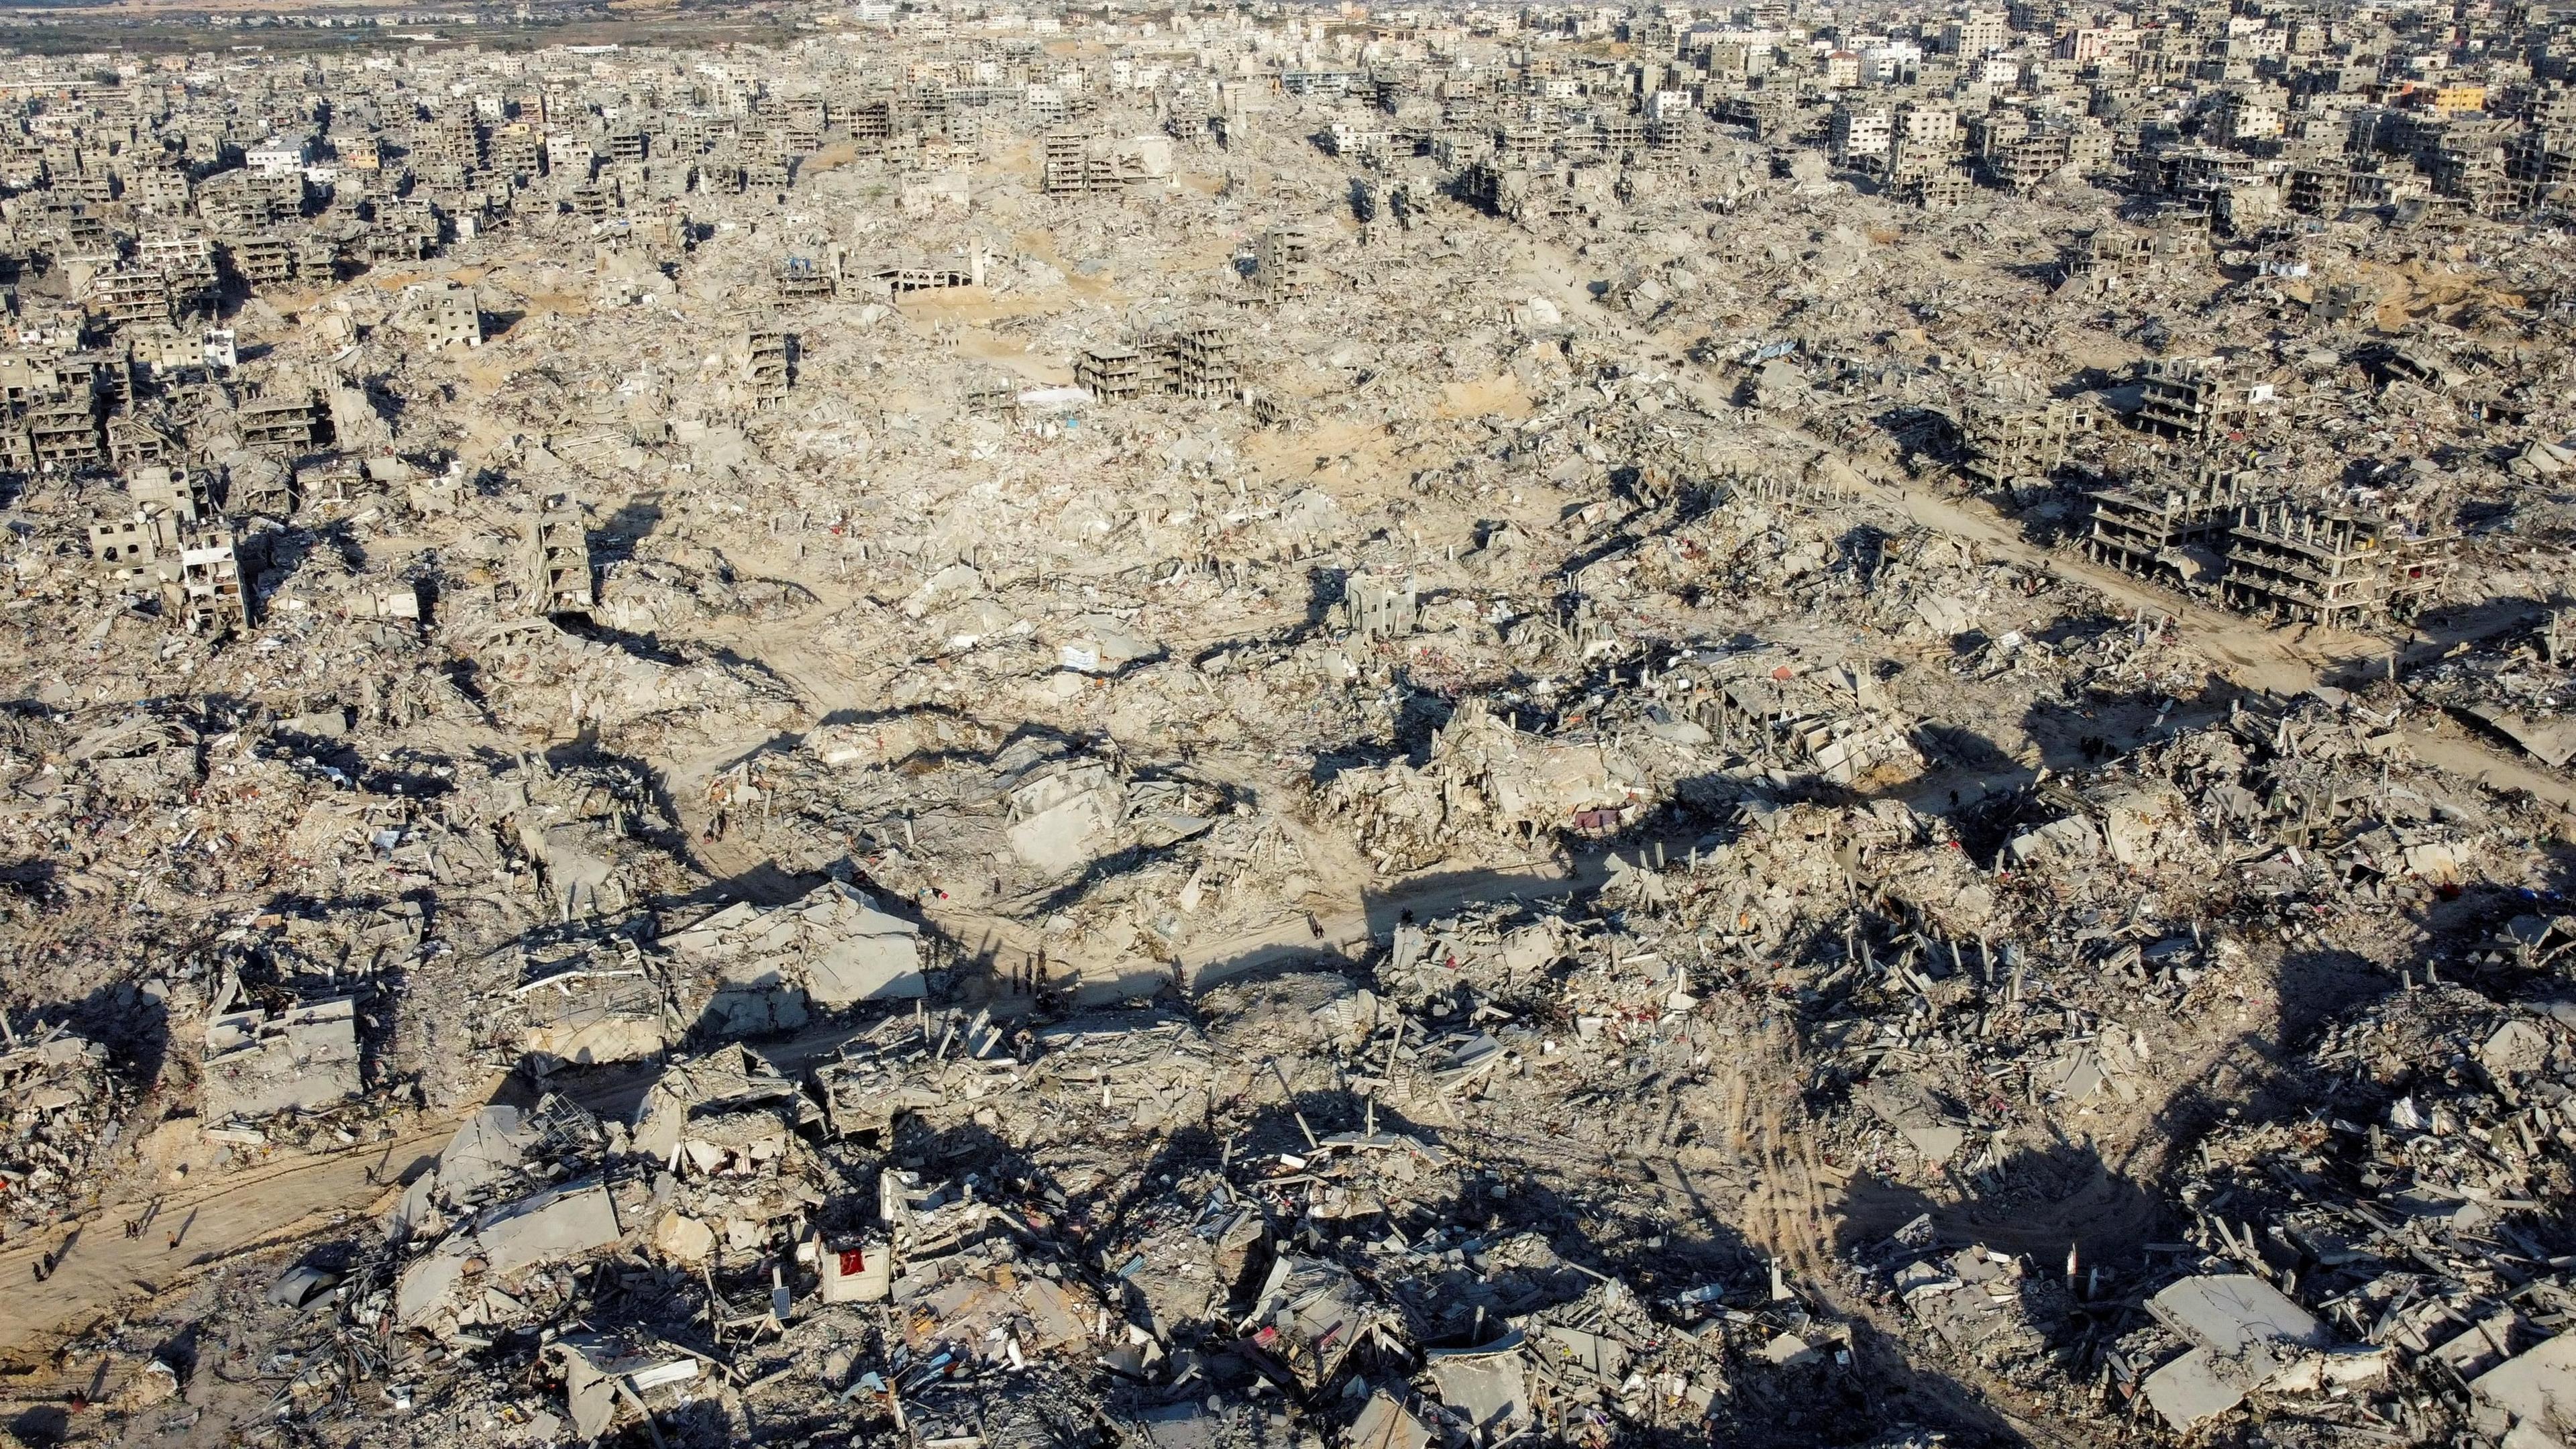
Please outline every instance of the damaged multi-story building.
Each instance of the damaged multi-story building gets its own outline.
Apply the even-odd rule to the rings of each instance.
[[[2564,18],[2535,6],[1034,7],[793,1],[691,28],[622,8],[383,13],[46,8],[0,39],[0,676],[0,1248],[11,1433],[28,1444],[849,1445],[950,1449],[1497,1449],[1504,1444],[2543,1446],[2569,1436],[2576,719],[2566,485],[2576,462]]]

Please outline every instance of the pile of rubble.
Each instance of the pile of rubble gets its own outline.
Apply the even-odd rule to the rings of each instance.
[[[1187,1018],[1131,1010],[1009,1032],[984,1017],[898,1015],[814,1072],[812,1097],[744,1048],[672,1062],[628,1119],[605,1121],[560,1097],[479,1112],[404,1191],[361,1262],[289,1270],[271,1297],[329,1309],[347,1346],[290,1365],[284,1405],[316,1431],[365,1408],[352,1391],[377,1371],[426,1424],[502,1423],[593,1437],[648,1420],[663,1434],[811,1414],[852,1414],[863,1435],[943,1432],[1032,1444],[1102,1431],[1179,1444],[1320,1432],[1364,1444],[1636,1432],[1780,1414],[1852,1369],[1850,1335],[1757,1269],[1672,1281],[1562,1255],[1515,1167],[1471,1164],[1369,1097],[1351,1129],[1308,1120],[1323,1104],[1260,1049],[1304,1042],[1372,1062],[1385,1035],[1405,1075],[1438,1073],[1405,1039],[1430,1030],[1344,980],[1288,977],[1205,1037]],[[1120,1168],[1136,1149],[1161,1160],[1142,1182]],[[530,1387],[512,1399],[485,1363]]]
[[[11,1238],[94,1209],[107,1189],[120,1127],[130,1108],[130,1085],[112,1068],[105,1048],[57,1024],[20,1035],[12,1030],[8,1047],[0,1052],[0,1090],[6,1090],[10,1104],[6,1145],[0,1147],[0,1169]]]
[[[0,1268],[49,1285],[0,1327],[19,1440],[1423,1449],[1514,1443],[2557,1443],[2567,1427],[2568,855],[2576,790],[2565,648],[2570,92],[2546,7],[1925,10],[1087,11],[866,4],[755,6],[714,50],[627,15],[518,14],[507,42],[210,46],[196,18],[45,13],[0,94],[0,617],[18,694],[0,714]]]
[[[2555,1207],[2570,1181],[2569,1143],[2548,1115],[2576,1042],[2563,1011],[2508,1006],[2459,985],[2424,983],[2329,1021],[2271,1091],[2296,1109],[2266,1121],[2224,1124],[2188,1154],[2174,1207],[2181,1241],[2146,1245],[2143,1268],[2040,1264],[1977,1247],[1933,1255],[1927,1218],[1861,1257],[1927,1335],[2002,1372],[2021,1362],[2050,1365],[2067,1410],[2115,1421],[2148,1412],[2175,1431],[2199,1431],[2242,1406],[2271,1432],[2327,1444],[2347,1435],[2405,1443],[2466,1432],[2507,1443],[2551,1441],[2570,1386],[2556,1318],[2568,1310],[2566,1227]]]

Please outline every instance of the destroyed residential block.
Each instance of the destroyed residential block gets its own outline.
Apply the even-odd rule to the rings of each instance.
[[[927,1040],[908,1023],[892,1023],[893,1040],[883,1039],[884,1032],[842,1043],[834,1058],[813,1068],[812,1079],[827,1125],[835,1135],[880,1145],[890,1142],[899,1119],[942,1105],[948,1098],[943,1054],[934,1054],[939,1044]],[[970,1042],[963,1059],[971,1061],[980,1054]]]
[[[2011,487],[2016,479],[2048,476],[2064,463],[2077,436],[2092,429],[2093,417],[2082,404],[2064,399],[2052,399],[2045,403],[2018,407],[1989,404],[1967,408],[1960,421],[1960,441],[1969,458],[1964,471],[1989,487]]]
[[[1122,400],[1145,395],[1168,393],[1221,401],[1234,399],[1242,391],[1235,360],[1235,338],[1230,329],[1216,324],[1199,324],[1154,334],[1138,347],[1089,348],[1075,360],[1075,383],[1101,400]]]
[[[0,474],[13,691],[0,720],[0,1229],[42,1285],[0,1329],[28,1440],[840,1445],[886,1449],[1499,1449],[1506,1444],[2540,1444],[2566,1437],[2576,904],[2563,899],[2576,677],[2566,620],[2576,122],[2563,16],[2530,6],[1439,12],[855,4],[693,41],[647,14],[330,31],[329,44],[205,45],[187,15],[50,13],[0,76]]]
[[[176,520],[165,514],[138,511],[133,518],[92,524],[88,530],[89,555],[99,566],[102,576],[120,583],[157,582],[160,576],[157,566],[162,550],[176,547]]]
[[[1125,793],[1105,765],[1083,763],[1036,773],[1013,788],[1009,802],[1012,821],[1008,833],[1010,846],[1020,859],[1048,876],[1064,876],[1104,852],[1125,815]]]
[[[527,524],[528,597],[539,614],[586,614],[596,603],[586,527],[579,511],[568,500],[556,499]]]
[[[217,521],[195,526],[180,525],[173,540],[175,556],[162,552],[155,566],[161,573],[164,611],[173,623],[194,634],[219,634],[247,627],[251,619],[250,598],[237,551],[238,537],[232,529]]]
[[[1254,1296],[1254,1312],[1241,1322],[1239,1348],[1265,1373],[1293,1392],[1309,1394],[1327,1390],[1337,1381],[1344,1363],[1371,1331],[1377,1312],[1357,1279],[1337,1263],[1283,1253],[1275,1259],[1266,1281]]]
[[[2345,514],[2320,514],[2282,503],[2244,507],[2229,537],[2223,594],[2230,606],[2252,613],[2341,627],[2356,627],[2393,614],[2405,618],[2441,581],[2445,572],[2447,538],[2407,534],[2388,522]]]
[[[2203,465],[2187,480],[2168,484],[2152,479],[2090,492],[2091,512],[2082,548],[2092,560],[2144,577],[2162,577],[2187,582],[2209,582],[2222,568],[2226,543],[2242,508],[2252,499],[2256,478],[2248,472]]]
[[[2507,1445],[2565,1443],[2565,1428],[2576,1414],[2576,1338],[2562,1333],[2476,1377],[2468,1386],[2482,1410],[2503,1419],[2502,1441]]]
[[[606,1186],[593,1181],[546,1188],[479,1214],[406,1267],[394,1294],[394,1321],[406,1327],[427,1326],[456,1314],[470,1264],[499,1281],[609,1245],[623,1236],[614,1197]]]
[[[1170,139],[1157,135],[1112,138],[1067,129],[1049,133],[1043,138],[1039,177],[1045,193],[1069,194],[1113,192],[1160,183],[1171,175],[1172,157]]]
[[[255,451],[292,457],[312,452],[321,438],[325,414],[319,399],[311,388],[287,386],[271,388],[241,402],[237,413],[243,445]]]
[[[753,329],[745,334],[739,350],[744,379],[755,405],[762,408],[775,407],[785,399],[793,381],[793,340],[787,333],[765,329]]]
[[[662,986],[639,953],[600,960],[578,959],[542,970],[512,992],[524,1021],[519,1044],[533,1060],[550,1065],[580,1066],[648,1058],[666,1048],[674,1028]]]
[[[295,249],[287,238],[272,233],[254,232],[232,236],[223,243],[222,254],[229,269],[247,285],[255,289],[280,285],[293,279],[297,272]]]
[[[170,324],[181,315],[168,278],[156,270],[138,263],[114,265],[90,277],[85,300],[107,329]]]
[[[1274,301],[1307,293],[1316,283],[1313,242],[1305,229],[1293,227],[1273,227],[1262,232],[1257,248],[1254,275],[1265,296]]]
[[[1392,639],[1412,634],[1419,625],[1420,609],[1416,587],[1409,579],[1401,587],[1372,579],[1354,579],[1347,585],[1345,602],[1346,626],[1361,639]]]
[[[2250,402],[2267,399],[2270,389],[2258,386],[2252,389],[2232,378],[2230,365],[2222,358],[2151,359],[2141,368],[2141,399],[2131,420],[2138,426],[2169,437],[2199,444],[2223,437],[2239,425]]]
[[[426,347],[434,350],[458,346],[481,347],[484,335],[475,291],[452,281],[415,284],[405,289],[404,300],[411,324]]]
[[[694,1356],[646,1344],[628,1345],[597,1335],[575,1335],[548,1346],[548,1354],[561,1364],[567,1411],[573,1431],[589,1442],[604,1437],[622,1421],[648,1419],[677,1405],[698,1382],[706,1366]]]
[[[2167,1287],[2148,1302],[2148,1311],[2196,1346],[2146,1379],[2145,1391],[2150,1403],[2177,1429],[2189,1428],[2241,1401],[2245,1396],[2289,1370],[2298,1350],[2322,1348],[2332,1341],[2322,1325],[2262,1279],[2244,1275],[2189,1278]]]
[[[77,394],[57,394],[30,402],[21,418],[29,449],[29,462],[37,469],[68,472],[104,465],[108,461],[101,419],[95,398],[85,388]]]
[[[812,258],[795,255],[780,262],[773,275],[776,298],[782,305],[830,299],[838,292],[838,276],[829,266],[818,266]]]

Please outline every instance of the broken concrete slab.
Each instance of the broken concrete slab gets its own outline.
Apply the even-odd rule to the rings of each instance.
[[[2576,1334],[2562,1333],[2476,1377],[2468,1386],[2478,1402],[2507,1416],[2510,1431],[2528,1440],[2538,1436],[2541,1442],[2563,1445],[2569,1442],[2569,1425],[2576,1425]]]

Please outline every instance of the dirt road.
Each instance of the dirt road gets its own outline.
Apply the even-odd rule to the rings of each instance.
[[[397,1137],[326,1155],[300,1155],[173,1190],[156,1200],[127,1201],[105,1209],[67,1233],[63,1229],[27,1237],[0,1251],[0,1360],[22,1360],[127,1302],[164,1293],[213,1265],[258,1249],[308,1237],[362,1213],[415,1163],[441,1146],[456,1127],[455,1119],[425,1118],[409,1123]],[[36,1270],[47,1256],[56,1259],[52,1272],[40,1282]],[[139,1236],[124,1235],[129,1221],[142,1222]]]

